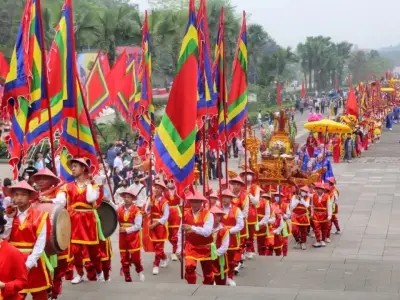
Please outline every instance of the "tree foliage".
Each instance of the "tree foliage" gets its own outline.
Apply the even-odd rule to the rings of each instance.
[[[394,63],[389,59],[380,55],[379,51],[373,50],[369,52],[359,51],[353,52],[349,60],[348,64],[348,68],[352,76],[351,76],[353,83],[360,81],[373,79],[374,77],[378,78],[384,75],[387,70],[393,69]]]

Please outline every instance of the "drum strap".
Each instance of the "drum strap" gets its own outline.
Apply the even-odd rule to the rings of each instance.
[[[45,252],[43,251],[41,255],[42,260],[43,259],[48,270],[49,271],[52,278],[54,277],[54,268],[57,267],[57,255],[54,255],[52,256],[56,258],[55,264],[54,265],[47,256]],[[33,249],[31,248],[19,248],[18,250],[23,253],[29,253],[33,251]]]

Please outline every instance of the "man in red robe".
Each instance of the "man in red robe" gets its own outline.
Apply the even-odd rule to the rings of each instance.
[[[330,199],[329,188],[324,185],[326,184],[319,183],[314,184],[317,192],[313,194],[312,201],[312,212],[313,228],[317,242],[312,246],[316,248],[325,247],[327,242],[329,243],[330,241],[328,237],[328,231],[330,228],[329,223],[331,222],[332,214],[332,204]]]
[[[5,231],[5,237],[9,242],[20,250],[26,259],[25,264],[28,271],[28,284],[20,293],[19,299],[25,299],[29,292],[34,300],[46,300],[48,296],[47,291],[51,285],[51,280],[50,275],[46,267],[46,262],[44,250],[46,245],[47,229],[50,226],[48,212],[42,212],[31,207],[30,201],[37,199],[38,194],[33,187],[29,185],[25,180],[5,189],[6,194],[11,196],[16,207],[12,208],[7,208],[7,215],[8,221]]]
[[[85,254],[89,256],[91,262],[95,267],[97,275],[97,281],[104,281],[104,275],[102,269],[102,264],[100,255],[99,240],[105,241],[101,228],[100,220],[97,213],[97,202],[103,198],[103,189],[89,179],[89,164],[82,158],[75,158],[68,161],[69,166],[76,181],[66,184],[61,191],[67,200],[68,204],[67,208],[70,214],[71,220],[71,251],[74,258],[74,265],[78,273],[71,282],[73,284],[78,284],[84,281],[83,261]]]
[[[18,293],[26,287],[28,282],[27,275],[27,269],[25,263],[25,258],[23,254],[16,248],[1,238],[1,237],[5,230],[5,225],[7,224],[7,220],[4,217],[3,213],[3,209],[4,208],[0,207],[0,273],[0,299],[7,300],[19,300],[19,295]]]
[[[61,188],[63,184],[57,176],[53,172],[46,168],[34,174],[30,179],[35,183],[39,190],[39,198],[40,202],[47,202],[57,204],[66,207],[66,200],[65,193],[61,192]],[[65,275],[68,269],[68,265],[71,263],[72,259],[70,246],[64,251],[57,254],[57,267],[54,268],[54,273],[53,282],[51,290],[51,299],[57,299],[58,295],[60,295],[62,291],[62,279]]]
[[[168,267],[168,261],[167,256],[164,251],[164,247],[165,243],[168,239],[168,232],[167,223],[169,216],[169,207],[167,199],[165,199],[164,194],[166,186],[161,180],[153,182],[153,197],[148,199],[145,208],[145,213],[150,216],[149,237],[153,245],[154,250],[155,254],[155,258],[153,264],[153,275],[159,275],[159,267],[164,268]]]
[[[178,240],[178,256],[182,256],[185,260],[185,278],[189,284],[196,284],[197,277],[195,272],[198,262],[200,263],[203,273],[203,284],[208,285],[214,284],[213,261],[217,256],[212,233],[214,221],[213,213],[212,215],[209,210],[203,208],[203,204],[208,201],[202,194],[196,191],[195,193],[185,199],[191,203],[191,209],[185,209],[181,226],[179,227]],[[181,254],[182,244],[181,233],[182,229],[185,233],[184,242],[184,252]]]

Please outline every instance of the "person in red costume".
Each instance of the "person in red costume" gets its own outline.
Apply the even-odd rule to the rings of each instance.
[[[270,223],[274,223],[274,216],[271,217],[271,193],[263,193],[261,196],[260,201],[257,207],[257,216],[258,228],[255,234],[257,241],[257,251],[260,256],[266,256],[266,243],[269,231]]]
[[[229,269],[227,252],[229,245],[229,231],[221,222],[224,216],[224,212],[218,206],[213,206],[210,211],[214,215],[213,236],[214,241],[216,248],[217,256],[213,262],[213,267],[214,279],[215,285],[226,285],[226,280]]]
[[[191,208],[184,211],[182,222],[179,228],[178,239],[178,250],[177,255],[185,260],[185,278],[189,284],[196,284],[197,277],[196,272],[197,263],[200,262],[203,274],[203,284],[208,285],[214,284],[213,261],[217,256],[212,233],[214,221],[214,217],[209,210],[203,208],[203,204],[208,201],[201,193],[195,191],[195,193],[185,199],[191,203]],[[183,253],[181,253],[182,245],[182,230],[185,232]]]
[[[336,182],[335,178],[330,177],[332,178],[328,178],[328,182],[330,187],[331,198],[332,206],[332,216],[328,238],[330,238],[330,231],[333,225],[335,226],[336,230],[335,234],[340,234],[340,229],[338,217],[339,209],[338,203],[337,202],[339,198],[339,191],[336,186],[335,187]]]
[[[256,183],[255,178],[255,174],[252,170],[248,170],[241,173],[240,175],[242,179],[247,185],[245,189],[248,195],[249,201],[249,205],[247,217],[248,231],[248,237],[246,241],[246,258],[251,259],[255,257],[255,253],[254,240],[256,230],[257,218],[257,207],[260,201],[260,197],[261,189]]]
[[[25,258],[23,254],[15,247],[2,238],[5,231],[5,225],[7,224],[7,220],[5,219],[2,206],[0,209],[0,277],[0,299],[7,300],[19,300],[19,292],[24,289],[27,285],[28,281],[27,276],[27,269],[25,263]]]
[[[316,248],[325,247],[327,241],[329,244],[330,240],[327,238],[328,232],[330,228],[329,223],[331,222],[332,214],[332,204],[330,199],[329,188],[324,185],[326,184],[318,183],[314,184],[317,192],[312,196],[312,209],[311,207],[313,223],[314,228],[313,228],[317,242],[312,246]]]
[[[290,228],[289,224],[291,216],[290,207],[289,203],[283,201],[284,197],[283,193],[276,192],[274,195],[275,200],[275,204],[279,209],[281,213],[282,217],[282,223],[283,221],[281,234],[282,238],[282,254],[283,256],[287,256],[288,250],[288,245],[289,241],[288,239],[291,234]]]
[[[229,247],[227,252],[229,269],[228,274],[227,284],[230,286],[237,286],[233,278],[235,273],[235,269],[239,262],[241,257],[240,244],[240,233],[244,226],[244,218],[242,213],[240,209],[236,206],[232,204],[232,200],[236,197],[230,190],[224,190],[221,195],[222,197],[222,209],[225,215],[222,220],[222,224],[229,230],[230,238]]]
[[[71,251],[74,258],[73,262],[77,272],[77,274],[70,283],[75,284],[79,284],[85,280],[83,267],[85,254],[89,257],[96,270],[97,276],[97,281],[104,281],[104,274],[102,270],[102,266],[99,243],[101,240],[105,241],[101,228],[100,220],[97,213],[97,203],[103,199],[103,192],[102,187],[94,183],[90,178],[90,174],[89,166],[85,159],[81,158],[73,158],[67,162],[76,181],[66,184],[61,191],[67,200],[67,208],[70,214],[71,220]]]
[[[136,200],[136,196],[131,189],[120,194],[124,201],[124,204],[119,207],[117,211],[119,226],[120,226],[119,241],[119,247],[121,259],[122,270],[126,282],[132,282],[130,270],[130,264],[134,265],[140,281],[144,283],[145,279],[141,257],[141,238],[140,233],[142,226],[143,217],[140,209],[132,203]]]
[[[273,217],[273,223],[272,220],[269,224],[269,234],[267,238],[267,245],[266,256],[272,256],[275,251],[275,256],[280,256],[282,253],[283,241],[282,236],[282,232],[284,228],[284,223],[283,214],[280,208],[280,202],[283,195],[278,192],[272,193],[271,214]]]
[[[291,201],[290,206],[292,213],[291,220],[292,218],[292,228],[293,236],[296,240],[296,244],[295,248],[301,248],[302,250],[306,250],[307,232],[310,225],[309,209],[310,205],[310,199],[309,195],[311,190],[306,186],[304,186],[299,189],[300,191],[300,195],[294,195]]]
[[[170,180],[167,185],[167,188],[165,192],[165,197],[168,201],[169,209],[168,228],[169,234],[168,238],[170,243],[172,244],[172,248],[171,261],[177,261],[178,259],[176,255],[177,249],[178,236],[178,232],[181,221],[182,214],[181,211],[182,199],[179,197],[173,180]]]
[[[25,299],[29,292],[34,300],[45,300],[49,297],[47,291],[51,285],[51,279],[45,263],[44,251],[46,243],[47,233],[47,229],[50,226],[48,212],[42,212],[31,207],[30,201],[37,199],[38,194],[33,187],[29,185],[25,180],[5,189],[6,193],[11,196],[16,207],[6,209],[8,221],[5,231],[5,237],[9,242],[20,250],[26,259],[25,263],[28,274],[28,284],[20,293],[19,299]]]
[[[246,243],[248,236],[248,230],[247,219],[249,211],[249,198],[246,190],[244,186],[244,182],[239,175],[237,177],[230,179],[229,183],[231,187],[231,190],[235,197],[232,200],[231,204],[238,207],[241,211],[243,215],[244,219],[244,224],[243,228],[240,233],[240,238],[241,258],[235,270],[237,274],[243,266],[243,262],[246,258]]]
[[[61,193],[61,188],[63,184],[57,176],[53,172],[46,168],[45,168],[31,176],[31,180],[35,183],[39,190],[39,196],[38,200],[41,202],[48,202],[61,205],[62,206],[66,206],[66,200],[65,193]],[[62,291],[62,279],[65,275],[68,269],[69,265],[73,259],[71,256],[70,246],[64,251],[57,254],[57,267],[54,268],[53,284],[51,290],[51,299],[57,299],[58,295],[60,295]]]
[[[314,151],[316,146],[317,148],[318,143],[312,132],[311,131],[306,141],[306,144],[307,152],[310,158],[312,158],[314,155]]]
[[[168,201],[165,197],[164,194],[166,186],[161,180],[153,182],[153,197],[148,199],[145,208],[145,213],[150,215],[149,235],[150,239],[153,244],[155,254],[155,258],[153,264],[153,275],[159,275],[159,267],[164,268],[168,267],[168,261],[167,256],[164,251],[164,247],[165,243],[168,239],[168,230],[167,223],[169,216],[169,208]]]
[[[340,152],[342,141],[339,135],[337,134],[336,133],[332,139],[332,143],[333,147],[332,152],[333,160],[335,163],[339,163],[340,161]]]

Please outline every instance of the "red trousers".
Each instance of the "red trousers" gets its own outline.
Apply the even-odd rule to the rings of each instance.
[[[71,261],[68,265],[68,266],[65,276],[65,280],[71,280],[73,279],[74,271],[73,273],[74,266],[72,262]]]
[[[283,256],[287,256],[288,250],[288,237],[282,237],[282,254]]]
[[[215,285],[226,285],[227,277],[226,275],[228,274],[225,274],[224,279],[223,278],[222,280],[220,275],[214,275],[214,279]]]
[[[167,259],[167,257],[164,251],[164,246],[165,242],[153,242],[153,246],[155,254],[155,258],[153,264],[153,266],[159,266],[161,260],[163,260]]]
[[[204,261],[200,261],[201,269],[202,267],[203,277],[203,284],[206,285],[213,285],[214,281],[213,266],[213,261],[211,260],[208,260]],[[196,284],[197,279],[197,275],[195,271],[197,266],[197,261],[192,259],[185,259],[185,279],[187,280],[188,284]]]
[[[172,248],[172,253],[176,253],[177,252],[178,234],[179,226],[178,228],[174,227],[170,227],[168,228],[169,232],[169,238],[168,238],[170,243],[171,243],[173,250]]]
[[[241,250],[227,250],[228,262],[229,269],[228,274],[228,278],[233,279],[233,277],[235,273],[235,268],[238,264],[241,258]]]
[[[106,281],[110,279],[111,265],[111,259],[107,259],[109,260],[102,261],[102,268],[104,276],[104,278]]]
[[[257,250],[259,255],[261,256],[265,256],[266,254],[266,237],[265,235],[263,236],[257,236]]]
[[[54,271],[53,286],[52,284],[51,293],[51,298],[56,298],[61,294],[62,290],[62,278],[65,276],[69,266],[69,264],[66,259],[61,259],[63,260],[58,260],[57,265],[57,266]]]
[[[141,253],[139,249],[138,251],[132,252],[120,252],[121,261],[122,269],[125,279],[131,279],[130,270],[130,265],[134,265],[136,273],[139,273],[143,271],[143,266],[141,260]]]
[[[253,253],[255,252],[254,241],[255,232],[256,232],[255,228],[255,224],[248,224],[248,237],[246,241],[246,251],[249,252]]]
[[[296,224],[292,224],[292,232],[293,236],[298,243],[306,243],[307,239],[307,231],[309,226],[300,226]]]
[[[75,244],[71,244],[71,249],[73,254],[74,260],[74,264],[78,274],[81,276],[84,274],[83,269],[83,259],[85,256],[86,252],[97,273],[101,273],[102,271],[102,265],[100,257],[100,250],[99,245],[87,245]]]
[[[268,256],[272,256],[274,251],[275,253],[275,255],[278,256],[282,255],[282,236],[280,235],[275,235],[272,237],[268,237],[267,240],[266,255]]]
[[[33,300],[47,300],[48,298],[48,294],[47,290],[42,291],[33,293],[31,293],[31,295]],[[26,299],[27,295],[28,294],[19,294],[19,299],[22,300]]]
[[[339,221],[338,220],[337,215],[332,215],[332,219],[331,220],[337,231],[340,231]],[[332,228],[332,223],[331,226]]]
[[[326,237],[327,239],[329,229],[330,227],[330,223],[329,221],[321,222],[315,222],[314,220],[313,224],[313,228],[316,238],[317,242],[325,241]]]

